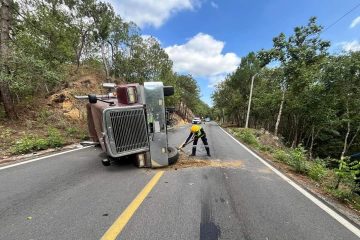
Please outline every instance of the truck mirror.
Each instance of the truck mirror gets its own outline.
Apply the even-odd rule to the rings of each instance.
[[[170,96],[174,95],[174,87],[172,86],[165,86],[163,87],[164,95],[165,96]]]
[[[88,95],[89,103],[93,104],[97,103],[97,98],[95,94],[90,94]]]

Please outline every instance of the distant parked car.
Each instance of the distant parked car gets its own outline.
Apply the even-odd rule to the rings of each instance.
[[[210,122],[210,118],[208,116],[206,119],[205,117],[205,122]]]
[[[201,124],[201,119],[199,117],[195,117],[192,121],[193,124]]]

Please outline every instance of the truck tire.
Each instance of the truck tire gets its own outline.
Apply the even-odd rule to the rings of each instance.
[[[168,147],[168,161],[169,165],[171,165],[177,162],[178,158],[179,158],[179,154],[177,149],[173,147]]]

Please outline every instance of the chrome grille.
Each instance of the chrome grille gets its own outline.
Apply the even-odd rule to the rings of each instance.
[[[120,108],[116,109],[109,110],[105,115],[107,116],[106,123],[107,121],[108,134],[110,145],[113,155],[122,156],[129,152],[133,153],[141,151],[148,150],[149,146],[147,131],[147,127],[144,110],[143,108]]]

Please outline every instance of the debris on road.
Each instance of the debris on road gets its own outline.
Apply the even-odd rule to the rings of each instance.
[[[172,170],[176,170],[184,168],[198,168],[205,167],[224,168],[241,168],[243,164],[241,160],[236,160],[228,161],[213,159],[202,159],[199,157],[191,157],[187,156],[185,152],[179,152],[179,158],[177,162],[177,163],[166,168],[167,169]]]

